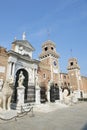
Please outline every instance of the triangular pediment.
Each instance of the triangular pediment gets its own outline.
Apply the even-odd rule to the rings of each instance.
[[[32,51],[36,50],[34,48],[31,44],[29,44],[31,43],[26,40],[17,40],[11,43],[17,45],[22,46],[31,50]]]

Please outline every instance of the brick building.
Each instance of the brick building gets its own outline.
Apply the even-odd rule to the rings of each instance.
[[[13,42],[12,43],[12,49],[8,51],[3,47],[0,47],[0,79],[2,79],[5,81],[8,76],[13,75],[15,78],[15,82],[17,83],[16,81],[18,77],[20,71],[22,70],[27,80],[25,81],[25,85],[26,83],[28,87],[26,90],[26,95],[25,100],[31,100],[28,98],[32,98],[30,99],[35,100],[35,85],[37,84],[36,81],[36,77],[38,77],[38,84],[41,88],[43,85],[46,89],[47,90],[49,83],[49,82],[53,82],[57,87],[68,87],[73,89],[73,91],[81,91],[86,98],[87,94],[87,77],[83,76],[81,76],[80,72],[80,68],[78,64],[78,62],[76,58],[71,58],[68,60],[67,73],[62,73],[60,72],[59,59],[59,55],[56,51],[56,46],[54,42],[50,40],[45,41],[42,45],[42,51],[40,55],[39,56],[39,61],[33,59],[32,57],[32,53],[34,50],[34,49],[30,43],[25,39],[21,40],[16,40]],[[33,95],[33,99],[28,93],[27,95],[27,91],[29,91],[29,93],[34,92]],[[31,89],[33,88],[33,90]],[[32,85],[32,88],[31,87]]]
[[[7,70],[8,57],[8,53],[6,49],[4,47],[0,47],[0,79],[3,79],[5,81],[6,80]]]
[[[24,77],[24,81],[23,84],[25,88],[24,99],[24,103],[31,102],[35,102],[35,94],[36,80],[35,78],[37,74],[38,65],[39,61],[38,61],[34,59],[33,60],[32,54],[34,50],[33,46],[25,39],[24,38],[21,40],[15,40],[12,42],[12,46],[11,50],[7,51],[6,50],[5,48],[1,47],[0,48],[0,79],[4,78],[2,79],[5,81],[8,77],[13,76],[15,80],[13,91],[12,102],[15,103],[17,102],[17,91],[19,75],[21,71],[22,71],[25,78]],[[23,35],[24,37],[24,34]]]
[[[39,81],[39,85],[41,85],[41,82],[47,89],[49,82],[49,81],[53,82],[53,83],[62,88],[68,87],[69,88],[73,90],[71,91],[76,91],[78,92],[79,90],[79,96],[80,98],[80,93],[82,93],[85,98],[87,95],[87,77],[81,76],[80,72],[80,68],[78,64],[78,62],[76,58],[71,58],[68,60],[67,73],[61,73],[59,67],[60,69],[59,62],[59,55],[56,51],[56,47],[55,43],[49,40],[47,41],[45,41],[42,45],[42,51],[40,55],[39,56],[40,60],[38,72]]]
[[[58,85],[59,85],[59,77],[60,73],[58,59],[59,61],[59,55],[56,51],[56,48],[55,43],[49,40],[47,41],[45,41],[42,46],[42,51],[40,55],[39,54],[40,61],[38,69],[38,72],[39,84],[44,83],[45,87],[47,88],[49,81],[53,82]]]

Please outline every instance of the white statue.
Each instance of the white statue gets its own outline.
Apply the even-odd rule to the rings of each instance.
[[[72,100],[72,94],[69,94],[69,90],[66,88],[65,88],[62,94],[63,94],[63,99],[64,103],[68,105],[71,104]]]
[[[25,78],[23,74],[23,71],[20,71],[18,82],[18,87],[24,87],[23,84]]]
[[[23,40],[26,40],[26,33],[24,31],[22,36]]]
[[[10,104],[13,91],[14,80],[13,77],[9,77],[9,79],[5,82],[1,91],[0,92],[0,109],[6,110],[10,110]]]

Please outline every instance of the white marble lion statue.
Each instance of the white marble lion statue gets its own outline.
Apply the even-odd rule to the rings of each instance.
[[[5,82],[1,91],[0,92],[0,109],[3,110],[10,110],[10,107],[11,99],[13,91],[14,79],[11,75]]]
[[[65,88],[62,94],[63,94],[63,99],[64,103],[68,105],[71,104],[72,96],[72,94],[70,94],[68,89],[66,88]]]

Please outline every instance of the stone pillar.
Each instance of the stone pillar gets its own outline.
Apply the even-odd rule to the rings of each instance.
[[[63,99],[62,89],[59,87],[59,91],[60,101],[64,100]]]
[[[24,99],[25,87],[21,86],[23,87],[17,87],[17,104],[18,106],[22,106],[24,103]]]
[[[40,87],[36,88],[36,104],[39,105],[40,103],[40,88],[38,88]]]
[[[50,89],[51,81],[48,82],[47,93],[47,99],[49,103],[50,101]]]
[[[49,103],[50,101],[50,89],[48,89],[47,92],[47,99]]]
[[[8,68],[8,75],[11,75],[11,68],[12,62],[10,60]],[[8,77],[8,76],[7,75],[7,77]]]
[[[38,81],[38,75],[36,70],[35,77],[35,81],[36,93],[36,104],[39,105],[40,103],[40,89]]]

